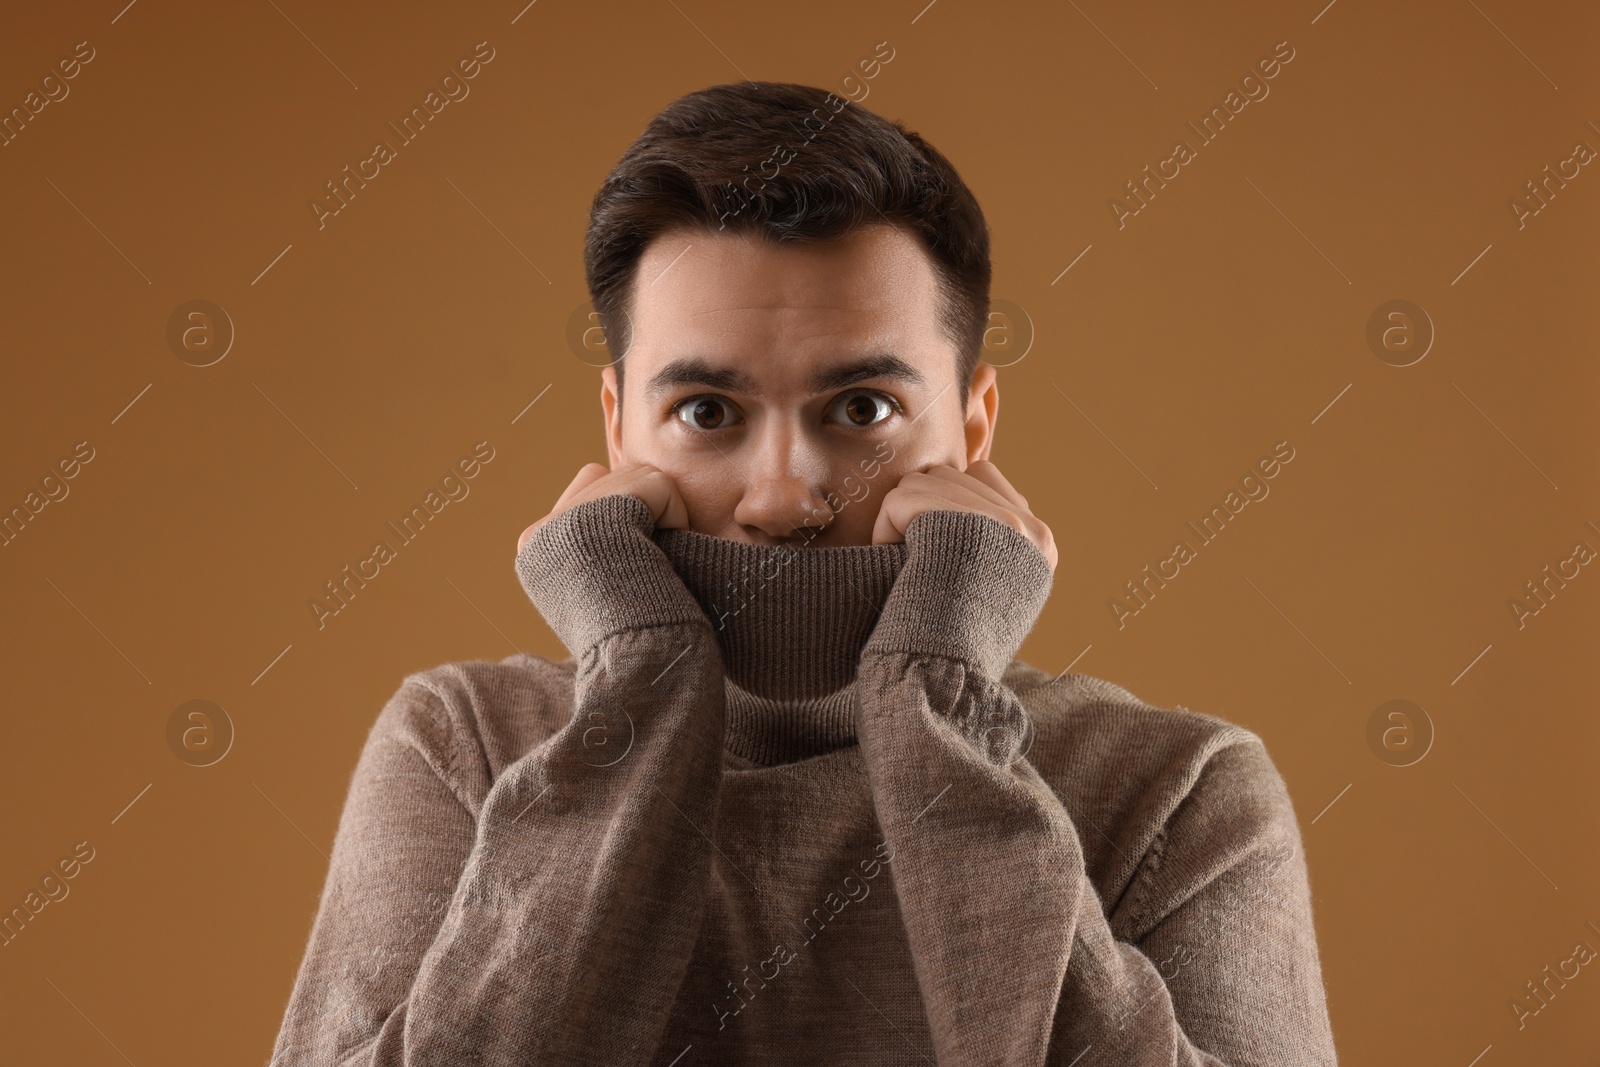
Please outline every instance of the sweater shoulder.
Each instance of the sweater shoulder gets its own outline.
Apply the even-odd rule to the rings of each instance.
[[[1243,837],[1295,828],[1293,809],[1284,783],[1259,734],[1218,716],[1185,708],[1158,706],[1107,680],[1081,674],[1055,676],[1014,660],[1004,678],[1027,709],[1035,731],[1025,756],[1058,797],[1080,831],[1086,870],[1114,919],[1121,918],[1126,933],[1143,921],[1138,893],[1128,894],[1142,870],[1170,851],[1233,848],[1223,836]],[[1202,824],[1219,828],[1202,841],[1190,828]],[[1168,840],[1179,825],[1187,840]],[[1118,916],[1114,905],[1127,904]]]
[[[405,675],[396,697],[409,691],[428,694],[434,720],[430,743],[439,755],[434,764],[476,817],[491,785],[508,765],[544,742],[572,718],[574,659],[556,661],[521,653],[497,661],[476,659],[449,662]]]
[[[1114,766],[1118,773],[1166,764],[1172,757],[1190,754],[1204,758],[1221,747],[1236,744],[1263,744],[1261,737],[1249,729],[1212,714],[1179,706],[1167,707],[1148,702],[1113,682],[1086,674],[1052,675],[1020,660],[1013,660],[1002,679],[1019,697],[1040,726],[1082,749],[1075,755],[1090,755],[1098,766]],[[1073,770],[1082,773],[1081,764]]]

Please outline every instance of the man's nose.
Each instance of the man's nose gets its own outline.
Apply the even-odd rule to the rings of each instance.
[[[809,527],[819,531],[831,523],[834,516],[826,501],[826,479],[828,466],[819,449],[791,430],[774,431],[760,449],[753,450],[751,466],[745,471],[747,482],[734,515],[735,522],[748,530],[760,532],[775,540],[788,541]]]

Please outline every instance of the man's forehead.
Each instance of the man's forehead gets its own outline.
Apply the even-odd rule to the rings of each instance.
[[[921,313],[917,301],[887,298],[879,302],[863,302],[858,296],[836,304],[748,302],[730,299],[729,294],[703,293],[676,299],[665,297],[654,303],[643,302],[632,315],[633,342],[650,353],[649,363],[658,364],[683,356],[700,356],[717,362],[739,363],[763,353],[781,352],[808,365],[926,347],[928,315]]]
[[[713,315],[723,312],[752,311],[773,311],[792,312],[815,311],[835,311],[856,312],[868,314],[881,312],[887,308],[886,304],[863,304],[856,302],[805,304],[793,304],[775,303],[753,304],[744,303],[726,304],[716,300],[714,293],[705,305],[691,309],[689,314],[693,316]]]
[[[683,271],[675,283],[647,287],[634,302],[631,318],[633,341],[651,352],[653,364],[689,354],[733,361],[748,359],[754,354],[779,350],[808,362],[868,355],[881,350],[925,348],[937,326],[937,297],[884,278],[841,284],[840,279],[734,275],[725,278]]]
[[[777,246],[754,236],[671,231],[652,243],[637,278],[630,365],[653,397],[690,384],[755,396],[768,392],[815,393],[871,377],[888,377],[915,388],[938,376],[931,361],[946,362],[936,310],[937,294],[929,266],[905,261],[916,249],[896,231],[881,226],[853,232],[836,241]]]
[[[652,241],[639,262],[634,291],[639,298],[716,312],[737,310],[779,312],[875,312],[894,297],[905,300],[907,288],[927,289],[935,276],[930,261],[914,240],[894,227],[873,224],[831,240],[775,242],[754,235],[671,230]]]

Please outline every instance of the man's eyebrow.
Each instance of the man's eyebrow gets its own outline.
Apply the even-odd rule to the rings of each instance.
[[[844,387],[866,379],[883,378],[897,380],[910,385],[925,385],[925,380],[922,374],[906,361],[889,353],[879,353],[864,359],[821,371],[814,375],[810,382],[811,392],[818,393]]]
[[[762,395],[752,377],[738,369],[716,367],[704,358],[691,356],[674,359],[654,375],[646,385],[645,394],[652,402],[679,386],[697,385],[755,396]],[[918,386],[926,384],[924,376],[910,363],[889,353],[881,353],[817,372],[808,385],[813,393],[829,391],[874,378],[887,378]]]
[[[740,370],[714,367],[706,358],[690,356],[674,359],[654,375],[646,385],[645,394],[651,403],[682,385],[702,385],[710,388],[738,392],[748,395],[760,395],[752,378]]]

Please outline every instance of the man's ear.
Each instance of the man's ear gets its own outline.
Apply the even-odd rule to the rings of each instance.
[[[600,398],[604,416],[609,466],[614,471],[618,470],[626,463],[622,445],[622,428],[620,408],[620,392],[617,386],[614,366],[608,365],[601,369],[602,386]]]
[[[967,450],[967,464],[989,459],[998,413],[998,395],[997,374],[994,366],[980,360],[975,371],[969,394],[964,432]]]

